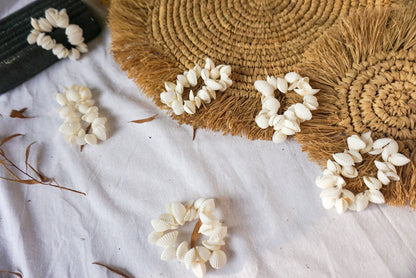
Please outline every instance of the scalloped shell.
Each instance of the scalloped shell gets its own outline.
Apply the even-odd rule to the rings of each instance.
[[[178,235],[178,231],[173,231],[168,233],[167,233],[161,237],[161,238],[157,240],[155,244],[161,247],[167,248],[168,247],[172,246],[176,241]]]
[[[206,214],[202,212],[200,212],[199,215],[200,219],[203,224],[210,224],[216,221],[217,219],[214,215],[210,214]]]
[[[379,170],[377,173],[377,177],[383,185],[388,185],[390,183],[390,179],[388,177],[383,171]]]
[[[345,199],[341,198],[336,200],[334,205],[338,214],[341,214],[345,212],[348,208],[348,203]]]
[[[201,205],[206,199],[204,198],[200,198],[196,200],[194,204],[194,206],[196,209],[200,209],[199,208]]]
[[[275,132],[274,133],[272,139],[273,142],[279,144],[277,143],[281,143],[283,142],[287,139],[287,135],[283,133],[277,131]]]
[[[347,138],[347,142],[349,150],[353,150],[358,151],[365,148],[366,147],[366,143],[358,136],[357,135],[353,135]]]
[[[178,202],[175,202],[171,203],[171,210],[172,214],[177,222],[182,225],[184,224],[184,218],[186,213],[186,209],[184,205]]]
[[[392,139],[388,138],[383,138],[376,140],[373,144],[373,148],[375,149],[379,149],[384,147],[392,141]]]
[[[213,251],[218,250],[221,248],[221,245],[212,243],[208,241],[202,241],[203,246],[204,246],[208,249]]]
[[[192,265],[192,270],[195,275],[199,278],[203,278],[206,272],[206,267],[205,263],[201,262],[194,262]]]
[[[199,258],[204,262],[208,261],[211,255],[211,251],[207,248],[203,246],[197,246],[196,248],[196,252]]]
[[[379,204],[385,203],[385,200],[383,195],[379,190],[369,189],[371,190],[367,190],[366,193],[368,197],[370,202],[374,203]]]
[[[318,176],[315,181],[316,184],[319,188],[324,189],[325,189],[336,186],[337,179],[335,176],[331,175],[326,175],[328,176],[321,176],[323,177]]]
[[[176,252],[176,256],[179,262],[182,262],[186,253],[188,252],[188,242],[184,241],[178,245]]]
[[[154,231],[150,233],[147,239],[148,239],[148,242],[153,243],[154,243],[163,236],[163,233],[161,232]]]
[[[335,153],[337,154],[333,154],[333,158],[334,158],[336,162],[342,166],[353,166],[354,164],[354,160],[351,155],[350,155],[346,153]]]
[[[258,80],[254,82],[254,85],[255,89],[263,95],[266,96],[274,97],[274,90],[275,90],[273,86],[268,83],[267,81],[262,80]]]
[[[160,219],[153,219],[151,222],[151,224],[153,227],[155,231],[159,232],[163,232],[170,229],[170,224],[165,221],[164,221]]]
[[[327,160],[327,169],[331,172],[335,174],[339,174],[341,170],[341,166],[338,163],[331,160]]]
[[[214,211],[215,207],[215,203],[214,199],[207,199],[200,205],[199,210],[199,211],[204,213],[206,214],[210,214]]]
[[[320,195],[320,198],[337,198],[339,197],[341,193],[341,189],[340,189],[336,187],[332,187],[322,190],[322,191]]]
[[[177,224],[177,222],[176,222],[174,217],[170,214],[169,213],[165,213],[161,215],[157,218],[171,225]]]
[[[396,166],[403,166],[410,162],[410,158],[409,160],[407,157],[400,153],[394,153],[396,154],[392,154],[388,159],[388,163],[389,162]]]
[[[356,195],[355,200],[355,207],[357,212],[363,211],[368,206],[369,200],[367,195],[363,193],[360,193]]]
[[[223,240],[227,234],[227,227],[225,226],[222,226],[215,228],[212,232],[209,239],[210,242],[217,242]]]
[[[271,113],[277,113],[280,107],[280,103],[276,98],[272,97],[265,97],[262,103],[262,109],[267,110]]]
[[[219,269],[223,267],[226,264],[227,260],[226,254],[221,250],[217,250],[213,252],[209,260],[211,266],[215,269]]]
[[[300,119],[300,120],[305,121],[312,119],[312,114],[310,110],[304,104],[298,103],[296,103],[294,108],[296,116]]]
[[[335,200],[335,198],[327,197],[323,197],[325,198],[321,198],[322,204],[325,209],[330,209],[334,206],[336,198]]]
[[[183,258],[183,263],[184,263],[186,268],[189,269],[189,268],[195,260],[196,258],[196,252],[195,248],[192,248],[186,252]]]
[[[176,248],[174,247],[169,247],[165,249],[164,249],[161,254],[161,260],[162,260],[166,261],[171,260],[176,258]]]
[[[365,176],[363,178],[364,182],[368,188],[376,190],[380,189],[382,186],[382,184],[377,178]]]

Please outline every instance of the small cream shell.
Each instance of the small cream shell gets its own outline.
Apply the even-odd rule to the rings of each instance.
[[[348,154],[353,158],[355,164],[356,163],[361,163],[363,160],[362,156],[360,152],[355,150],[345,150],[344,152]]]
[[[354,165],[354,161],[351,155],[350,155],[346,153],[335,153],[337,154],[333,154],[333,158],[334,158],[336,162],[342,166],[352,166]]]
[[[179,262],[183,262],[184,257],[185,255],[188,251],[188,242],[184,241],[177,247],[176,256]]]
[[[287,127],[283,126],[280,131],[282,133],[288,136],[294,135],[296,132],[296,131]]]
[[[316,110],[319,106],[319,105],[318,101],[316,97],[312,95],[307,95],[303,97],[303,104],[311,110]]]
[[[210,71],[210,78],[216,80],[220,77],[220,71],[218,67],[215,68]]]
[[[170,224],[165,221],[164,221],[160,219],[153,219],[151,222],[151,224],[156,232],[163,232],[170,229]]]
[[[323,197],[322,199],[321,197],[322,204],[324,208],[329,210],[330,209],[335,205],[336,198],[328,197]]]
[[[192,69],[191,69],[186,76],[187,79],[191,87],[192,87],[196,86],[198,82],[197,77],[198,79],[196,72]]]
[[[368,205],[369,200],[367,195],[363,193],[360,193],[356,195],[355,200],[355,207],[357,212],[359,212],[365,209]]]
[[[339,174],[341,171],[341,167],[338,163],[331,160],[327,160],[327,169],[333,173],[335,174]]]
[[[396,154],[392,154],[388,159],[388,163],[389,162],[396,166],[403,166],[409,163],[411,161],[407,157],[400,153],[394,153]]]
[[[205,79],[205,83],[207,87],[208,88],[216,91],[219,90],[220,90],[224,88],[222,84],[212,79],[207,79],[206,81]]]
[[[294,131],[295,132],[300,132],[301,130],[299,124],[295,121],[289,120],[285,120],[283,124],[284,126],[285,127],[290,129]]]
[[[388,185],[390,183],[390,179],[389,178],[383,171],[379,170],[378,169],[377,176],[377,177],[383,185]]]
[[[345,199],[341,198],[336,200],[334,205],[338,214],[341,214],[345,212],[348,208],[348,203]]]
[[[272,139],[273,142],[279,144],[277,143],[281,143],[283,142],[287,139],[287,135],[283,133],[277,131],[275,132],[274,133]]]
[[[210,214],[214,211],[215,207],[215,202],[213,198],[205,200],[201,205],[200,204],[199,211],[205,214]]]
[[[154,243],[163,236],[163,233],[155,231],[154,231],[150,233],[148,237],[148,242],[153,243]]]
[[[196,252],[199,258],[204,262],[208,261],[211,255],[211,251],[207,248],[203,246],[197,246],[196,248]]]
[[[286,80],[282,78],[278,77],[276,82],[277,86],[277,88],[280,92],[285,94],[286,93],[287,93],[288,88],[288,84]]]
[[[296,104],[295,105],[295,113],[297,117],[303,121],[306,121],[312,119],[312,114],[308,108],[303,104],[299,103],[298,103]]]
[[[172,246],[176,241],[178,235],[178,231],[174,231],[167,233],[161,237],[161,238],[157,240],[155,244],[158,246],[166,248]]]
[[[377,149],[372,149],[371,151],[367,152],[372,155],[377,155],[382,153],[383,151],[383,149],[381,148]]]
[[[322,191],[320,195],[320,198],[337,198],[339,197],[341,193],[341,189],[340,189],[336,187],[330,187],[323,190]]]
[[[267,81],[261,80],[257,80],[256,82],[255,80],[254,86],[258,92],[259,91],[262,95],[266,96],[269,96],[274,97],[274,89]]]
[[[204,246],[210,250],[215,251],[220,249],[221,247],[220,245],[211,243],[212,242],[206,241],[202,241],[203,246]]]
[[[102,141],[106,140],[107,138],[106,130],[103,126],[99,125],[101,126],[93,126],[93,134],[95,134],[99,140],[100,139]]]
[[[59,127],[59,131],[64,134],[68,135],[77,133],[81,127],[81,124],[78,122],[65,122]]]
[[[352,166],[343,166],[341,172],[342,175],[347,178],[354,178],[358,176],[358,172],[356,168]]]
[[[347,138],[347,142],[349,150],[353,150],[358,151],[365,148],[366,147],[366,143],[358,136],[357,135],[353,135]]]
[[[197,209],[199,209],[201,205],[206,199],[204,198],[200,198],[196,200],[194,204],[194,207]]]
[[[275,89],[277,89],[277,79],[275,77],[271,76],[267,76],[266,81]]]
[[[376,149],[380,149],[382,148],[388,144],[393,140],[389,138],[382,138],[377,140],[373,143],[373,148]]]
[[[219,269],[223,267],[226,264],[227,260],[226,254],[221,250],[216,250],[215,252],[214,250],[209,260],[211,266],[215,269]]]
[[[207,57],[205,61],[205,66],[204,68],[210,71],[211,70],[215,68],[215,64],[214,63],[211,59]]]
[[[196,110],[196,106],[194,102],[187,100],[185,102],[184,100],[184,105],[183,107],[185,112],[189,114],[195,114]]]
[[[268,118],[267,114],[260,114],[256,116],[255,121],[258,126],[263,129],[265,129],[269,127],[269,116]]]
[[[293,83],[301,78],[301,76],[295,72],[290,72],[286,74],[285,77],[284,77],[287,82],[292,83]]]
[[[172,107],[174,114],[178,115],[182,115],[183,114],[185,110],[184,109],[184,105],[178,100],[174,100],[172,103]]]
[[[206,266],[204,262],[193,262],[192,265],[192,270],[195,275],[199,278],[203,278],[206,272]]]
[[[378,190],[370,189],[371,190],[367,190],[366,193],[370,202],[374,203],[379,204],[385,203],[385,199],[382,193]]]
[[[209,103],[211,102],[211,97],[207,90],[206,89],[202,89],[198,91],[197,95],[203,102],[208,104]]]
[[[280,103],[276,98],[272,97],[266,97],[263,102],[262,106],[262,110],[263,109],[270,111],[272,113],[277,113],[280,107]]]
[[[88,134],[86,135],[85,136],[85,142],[90,145],[96,145],[97,143],[97,139],[96,135],[92,134]]]
[[[203,224],[209,224],[215,222],[217,220],[215,216],[211,214],[206,214],[202,212],[200,212],[199,215],[200,219]]]
[[[382,184],[377,178],[365,176],[363,178],[364,182],[369,189],[379,190],[382,186]]]
[[[330,175],[328,176],[324,176],[322,177],[318,176],[315,181],[316,184],[319,188],[324,189],[336,186],[336,184],[337,180],[335,176]]]
[[[161,260],[162,260],[166,261],[171,260],[176,258],[176,248],[174,247],[169,247],[165,249],[164,249],[161,254]]]
[[[189,269],[189,268],[195,260],[196,258],[196,252],[195,248],[192,248],[186,252],[183,258],[183,263],[184,263],[186,268]]]
[[[225,226],[222,226],[215,228],[212,232],[209,239],[210,242],[217,242],[223,240],[227,234],[227,227]]]
[[[186,209],[184,205],[178,202],[173,202],[171,205],[171,210],[172,214],[178,223],[182,225],[183,223],[184,225],[184,218],[186,213]]]

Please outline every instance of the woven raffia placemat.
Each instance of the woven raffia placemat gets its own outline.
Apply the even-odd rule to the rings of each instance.
[[[392,1],[374,0],[370,1],[360,0],[330,0],[326,1],[304,0],[297,1],[285,0],[112,0],[109,11],[109,23],[113,43],[112,50],[115,60],[121,67],[154,102],[163,109],[168,108],[160,102],[160,94],[164,89],[164,81],[176,81],[176,76],[193,67],[195,62],[203,66],[205,58],[209,57],[217,64],[230,64],[233,69],[232,77],[233,85],[204,108],[199,110],[195,115],[172,116],[181,123],[237,135],[244,135],[251,139],[271,139],[273,129],[261,130],[254,122],[255,115],[261,110],[260,93],[255,91],[253,84],[256,79],[265,79],[267,75],[281,76],[290,71],[298,64],[304,51],[329,28],[341,18],[368,6],[387,5]],[[283,110],[287,108],[287,102],[280,97]]]
[[[301,133],[295,137],[302,145],[303,150],[308,152],[312,159],[322,163],[331,158],[332,153],[341,152],[347,148],[346,138],[354,134],[360,134],[371,130],[374,139],[385,137],[394,138],[399,144],[400,151],[411,159],[411,163],[397,169],[401,180],[382,187],[382,191],[388,204],[399,206],[408,205],[416,209],[416,39],[416,2],[387,8],[371,9],[357,13],[344,20],[335,28],[330,29],[305,52],[302,62],[298,67],[299,71],[311,77],[315,87],[322,89],[317,95],[319,102],[319,108],[310,121],[304,123]],[[380,156],[363,156],[364,162],[357,167],[359,174],[357,178],[347,180],[347,188],[355,192],[363,191],[366,187],[363,181],[362,176],[377,176],[377,171],[373,160],[381,160]]]

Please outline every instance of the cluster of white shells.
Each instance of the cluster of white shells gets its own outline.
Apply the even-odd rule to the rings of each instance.
[[[91,99],[92,95],[90,89],[86,87],[78,85],[73,85],[69,88],[64,88],[64,93],[60,93],[54,94],[54,98],[61,106],[58,110],[60,117],[64,119],[64,123],[59,127],[59,131],[65,135],[65,139],[72,145],[83,145],[87,144],[92,145],[97,145],[97,138],[103,141],[107,139],[105,124],[107,120],[105,117],[99,117],[98,107],[94,105],[94,100]],[[87,134],[85,129],[82,127],[81,120],[91,124],[92,133]]]
[[[320,89],[314,89],[310,86],[308,77],[302,77],[294,71],[286,74],[284,78],[278,78],[267,76],[267,81],[259,80],[255,81],[254,86],[262,95],[261,99],[262,103],[262,109],[255,119],[256,123],[260,128],[265,129],[269,127],[273,127],[275,131],[272,140],[276,143],[280,143],[286,140],[288,136],[293,135],[297,132],[301,132],[300,123],[311,119],[312,115],[311,110],[316,110],[318,107],[318,103],[317,98],[314,96]],[[274,92],[276,89],[285,94],[289,91],[294,91],[303,97],[303,103],[297,103],[292,105],[281,115],[277,114],[280,107],[280,103],[275,96]]]
[[[395,166],[403,166],[410,162],[409,158],[398,152],[399,148],[398,144],[395,140],[388,138],[379,139],[373,142],[370,131],[359,136],[354,134],[347,139],[348,149],[341,153],[333,154],[334,161],[330,160],[327,161],[327,168],[323,171],[323,176],[316,179],[316,185],[324,190],[320,195],[324,208],[330,209],[334,206],[339,214],[344,212],[348,209],[356,211],[361,211],[367,208],[369,202],[380,204],[385,202],[384,196],[380,191],[383,185],[387,185],[392,181],[400,180]],[[350,191],[344,188],[346,184],[345,178],[354,178],[358,176],[358,172],[354,165],[363,161],[362,154],[378,155],[381,154],[382,161],[375,160],[375,165],[378,170],[376,179],[375,177],[364,176],[363,180],[368,189],[355,195]]]
[[[215,203],[213,199],[207,199],[202,198],[188,202],[184,205],[178,202],[172,202],[167,205],[167,213],[160,215],[158,218],[151,221],[154,230],[148,237],[148,241],[166,249],[161,254],[161,260],[171,260],[176,258],[179,262],[184,264],[187,269],[191,268],[197,277],[203,277],[206,272],[206,264],[207,260],[214,269],[222,268],[227,262],[226,254],[220,249],[225,244],[224,239],[227,233],[227,227],[222,224],[213,213],[215,207]],[[198,246],[189,249],[187,241],[183,241],[177,247],[175,244],[178,237],[178,227],[183,225],[188,222],[199,218],[202,223],[198,232],[208,237],[208,239],[201,242],[203,246]]]
[[[185,112],[189,114],[195,114],[196,110],[201,107],[202,103],[209,104],[212,99],[216,99],[216,91],[224,92],[229,87],[233,84],[230,78],[231,72],[231,66],[227,65],[222,65],[216,66],[210,58],[206,58],[205,68],[201,69],[200,65],[195,65],[194,68],[184,72],[184,74],[178,75],[177,78],[176,84],[172,82],[166,82],[165,87],[166,91],[162,92],[160,95],[161,102],[173,109],[173,111],[176,115],[180,115]],[[182,96],[185,88],[195,87],[198,83],[198,80],[201,76],[205,85],[196,94],[190,89],[188,100],[183,100]]]
[[[31,24],[33,28],[30,34],[28,35],[27,40],[29,44],[36,44],[46,50],[52,50],[53,54],[57,56],[60,60],[67,57],[73,60],[78,60],[82,53],[88,52],[88,46],[84,43],[83,30],[77,25],[73,24],[69,24],[69,18],[65,9],[59,11],[52,8],[50,8],[45,11],[45,16],[38,19],[31,18]],[[62,44],[57,43],[52,37],[46,34],[52,32],[53,28],[61,28],[65,30],[69,43],[75,47],[68,49]]]

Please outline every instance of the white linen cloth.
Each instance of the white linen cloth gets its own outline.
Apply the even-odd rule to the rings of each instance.
[[[165,211],[165,204],[171,201],[185,201],[202,197],[211,197],[216,199],[216,215],[223,219],[229,229],[225,250],[229,261],[222,270],[213,270],[208,264],[206,277],[230,278],[275,277],[416,277],[416,214],[412,209],[373,205],[361,213],[348,212],[340,216],[335,211],[323,209],[314,180],[322,171],[302,153],[299,144],[291,139],[279,145],[264,141],[254,141],[202,130],[197,130],[196,139],[192,142],[192,127],[178,124],[157,108],[119,68],[110,54],[111,40],[108,28],[104,27],[102,34],[89,44],[89,52],[76,62],[66,59],[53,65],[30,80],[0,97],[0,139],[15,133],[24,133],[24,137],[15,139],[4,146],[5,152],[23,167],[25,147],[35,140],[31,160],[45,175],[56,178],[61,185],[87,192],[85,196],[41,185],[24,185],[0,180],[0,270],[19,271],[27,278],[54,277],[118,277],[92,262],[99,262],[118,268],[135,277],[194,277],[192,272],[176,261],[160,261],[160,255],[163,249],[147,242],[147,236],[153,230],[149,222]],[[73,84],[79,84],[91,88],[102,115],[108,118],[107,128],[109,139],[95,146],[86,146],[81,154],[78,147],[70,146],[57,130],[62,121],[57,114],[58,105],[52,95]],[[29,0],[0,0],[0,19],[27,4]],[[11,110],[28,107],[27,113],[33,119],[17,119],[7,117]],[[96,1],[86,1],[104,19],[105,9]],[[156,114],[160,114],[154,121],[142,124],[128,122]],[[187,229],[187,237],[193,228],[191,223]],[[7,176],[6,172],[1,167],[0,175]],[[0,278],[13,276],[0,273]]]

